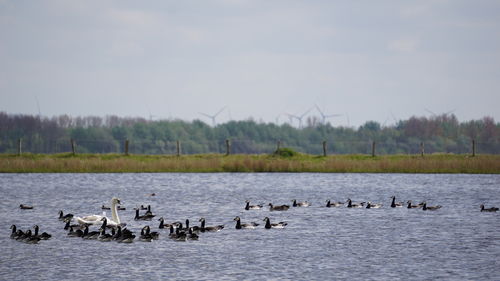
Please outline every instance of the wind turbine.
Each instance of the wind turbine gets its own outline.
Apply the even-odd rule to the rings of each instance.
[[[343,114],[335,114],[325,115],[321,110],[317,104],[315,104],[315,107],[320,114],[322,118],[322,124],[325,125],[326,123],[326,119],[328,118],[341,116]]]
[[[214,128],[216,126],[216,122],[215,119],[223,110],[227,108],[227,106],[225,106],[219,110],[216,114],[212,115],[207,114],[205,113],[199,112],[199,114],[203,115],[211,119],[212,119],[212,124]]]
[[[438,115],[432,111],[426,108],[425,109],[424,107],[425,111],[429,112],[432,116],[433,117],[437,117]],[[452,109],[454,110],[451,110],[447,112],[441,114],[441,115],[445,115],[446,116],[454,112],[457,109]]]
[[[302,127],[302,121],[303,117],[304,117],[314,108],[311,108],[309,109],[301,115],[297,116],[298,115],[290,114],[286,113],[286,115],[288,115],[290,119],[291,121],[293,117],[294,118],[298,120],[299,122],[299,129],[303,128]]]

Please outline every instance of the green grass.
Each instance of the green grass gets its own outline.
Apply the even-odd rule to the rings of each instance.
[[[178,157],[174,155],[130,155],[126,156],[121,154],[79,154],[75,156],[70,153],[56,154],[27,154],[20,156],[9,154],[0,154],[0,172],[5,173],[104,173],[155,172],[313,172],[336,173],[467,173],[496,174],[500,173],[500,155],[479,155],[472,157],[465,155],[448,154],[416,155],[390,155],[373,157],[369,155],[331,155],[326,157],[313,155],[298,154],[282,156],[274,154],[270,155],[231,155],[211,154],[185,155]]]

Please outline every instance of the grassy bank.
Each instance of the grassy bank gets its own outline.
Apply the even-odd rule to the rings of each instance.
[[[272,155],[232,155],[228,156],[213,154],[174,156],[170,155],[131,155],[127,156],[116,154],[79,154],[75,156],[71,154],[25,154],[21,156],[9,154],[0,154],[0,173],[44,173],[49,172],[74,173],[106,173],[139,172],[311,172],[344,173],[472,173],[495,174],[500,173],[500,155],[479,155],[472,157],[466,155],[440,154],[427,155],[423,157],[414,155],[392,155],[372,157],[368,155],[333,155],[325,157],[301,154],[287,157]]]

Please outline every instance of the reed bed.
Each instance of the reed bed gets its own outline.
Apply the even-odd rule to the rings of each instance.
[[[478,155],[471,157],[466,155],[444,154],[435,154],[422,156],[412,155],[389,155],[372,157],[368,155],[333,155],[325,157],[301,154],[291,157],[284,157],[273,155],[224,155],[212,154],[175,156],[169,155],[131,155],[127,156],[116,154],[79,154],[75,156],[71,154],[25,154],[21,156],[3,153],[0,157],[0,172],[5,173],[132,173],[155,172],[294,172],[355,173],[469,173],[496,174],[500,173],[500,155]]]

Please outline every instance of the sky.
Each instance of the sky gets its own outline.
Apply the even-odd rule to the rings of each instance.
[[[216,123],[252,119],[257,121],[299,124],[296,119],[290,119],[289,115],[303,116],[337,115],[326,119],[334,126],[359,126],[370,120],[389,126],[412,116],[430,116],[453,112],[459,121],[476,120],[488,115],[500,121],[500,1],[438,0],[398,1],[272,0],[100,1],[16,1],[0,0],[0,111],[12,114],[40,114],[48,117],[65,114],[73,116],[106,115],[141,117],[154,120],[163,119],[201,120],[211,124],[212,120],[204,115],[217,115]]]

